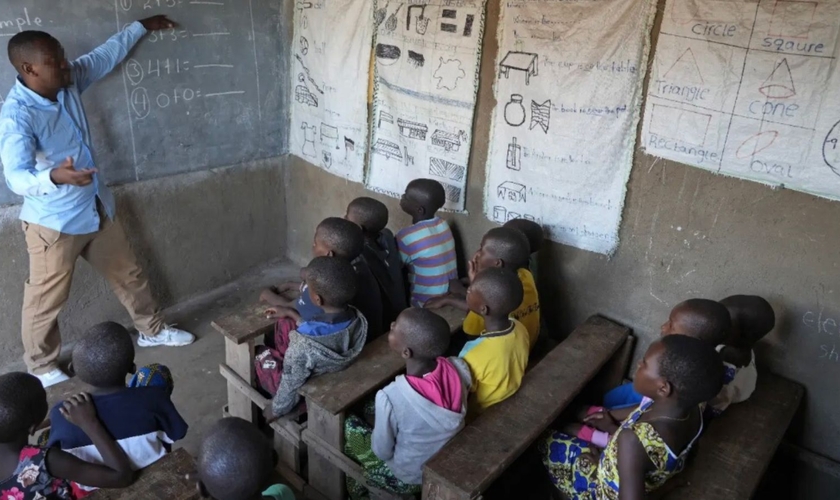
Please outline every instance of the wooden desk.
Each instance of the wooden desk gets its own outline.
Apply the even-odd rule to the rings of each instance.
[[[194,459],[183,448],[174,451],[138,473],[138,477],[134,484],[125,489],[99,489],[86,498],[90,500],[196,500],[200,498],[196,484],[196,479],[188,479],[187,475],[196,472]]]
[[[629,334],[629,329],[598,316],[593,316],[573,331],[571,335],[557,346],[526,374],[518,392],[508,399],[491,407],[452,439],[441,451],[425,464],[423,475],[423,498],[427,500],[472,500],[480,496],[548,427],[621,346]]]

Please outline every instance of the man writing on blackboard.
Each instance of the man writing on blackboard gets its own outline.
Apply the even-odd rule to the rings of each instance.
[[[61,343],[57,317],[68,298],[76,259],[81,255],[105,277],[131,316],[140,334],[139,346],[183,346],[195,341],[192,334],[164,324],[159,306],[152,296],[146,276],[141,269],[118,220],[113,196],[98,173],[87,120],[80,96],[89,86],[112,71],[148,31],[171,28],[176,25],[164,16],[155,16],[129,25],[98,48],[72,62],[67,61],[61,44],[48,34],[36,31],[21,32],[10,39],[8,47],[9,58],[19,75],[0,112],[0,154],[7,186],[24,199],[21,215],[30,262],[30,275],[25,284],[22,318],[22,336],[28,370],[39,378],[45,387],[68,379],[57,364]]]

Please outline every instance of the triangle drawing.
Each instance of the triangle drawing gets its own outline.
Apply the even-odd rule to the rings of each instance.
[[[672,71],[675,73],[670,77],[690,83],[703,85],[705,83],[699,68],[698,64],[691,48],[687,48],[673,64],[664,74],[664,78],[668,79]]]
[[[796,91],[790,68],[786,58],[783,58],[776,66],[768,77],[759,88],[759,91],[768,98],[773,99],[785,99],[796,95]]]

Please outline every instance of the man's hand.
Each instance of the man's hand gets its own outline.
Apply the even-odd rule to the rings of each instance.
[[[98,171],[94,169],[75,170],[73,158],[68,157],[57,167],[50,171],[50,178],[54,185],[58,185],[87,186],[93,182],[93,175]]]
[[[170,20],[164,15],[157,15],[139,21],[147,31],[153,31],[174,28],[178,25],[176,23]]]
[[[65,418],[69,422],[84,430],[99,423],[95,406],[89,394],[85,393],[80,393],[72,396],[64,402],[59,411]]]

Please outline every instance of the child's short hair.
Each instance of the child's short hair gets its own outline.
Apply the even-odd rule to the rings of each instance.
[[[500,316],[509,314],[519,307],[523,300],[524,294],[522,283],[515,271],[504,268],[493,267],[482,270],[476,276],[470,288],[480,293],[492,312],[493,316]]]
[[[752,346],[775,328],[775,313],[769,302],[760,296],[740,295],[734,295],[720,301],[729,311],[733,327],[737,326],[741,336],[740,342],[748,346]]]
[[[248,500],[255,497],[266,488],[271,479],[274,466],[274,458],[272,446],[254,425],[240,418],[231,417],[221,419],[210,428],[201,444],[197,460],[199,478],[207,493],[217,500]]]
[[[353,212],[355,215],[355,222],[359,223],[365,231],[372,233],[378,233],[386,227],[389,219],[389,212],[385,204],[375,199],[368,197],[360,197],[355,199],[348,205],[347,212]]]
[[[503,227],[516,229],[522,232],[527,238],[529,245],[530,254],[538,252],[541,248],[544,237],[544,232],[542,226],[536,222],[528,219],[517,218],[509,221],[504,224]]]
[[[73,368],[76,374],[82,381],[95,387],[109,387],[125,385],[126,375],[132,371],[135,355],[133,342],[127,330],[121,325],[114,322],[104,322],[91,327],[76,344],[72,352]]]
[[[364,236],[361,228],[354,223],[344,219],[336,217],[330,217],[325,219],[317,226],[316,233],[321,240],[333,251],[336,256],[352,260],[358,257],[362,252],[364,244]]]
[[[686,406],[698,405],[715,397],[720,391],[724,383],[725,369],[721,358],[712,344],[696,338],[684,335],[669,335],[661,339],[664,351],[659,360],[659,375],[671,383],[675,390],[679,401]]]
[[[415,179],[410,182],[406,188],[405,194],[413,199],[426,209],[428,213],[433,214],[443,207],[446,201],[446,194],[443,185],[438,181],[431,179]]]
[[[693,298],[678,304],[674,309],[681,309],[681,323],[687,327],[686,331],[676,332],[681,334],[691,336],[707,342],[715,346],[722,344],[726,341],[731,325],[730,315],[727,309],[720,303],[712,300]]]
[[[498,227],[492,229],[486,233],[483,239],[485,244],[490,243],[490,251],[495,257],[504,261],[507,266],[514,270],[527,266],[530,254],[530,248],[526,237],[522,232],[512,228]]]
[[[420,308],[407,308],[400,314],[397,321],[403,326],[404,339],[406,347],[410,348],[417,358],[433,359],[444,355],[449,346],[450,338],[450,329],[446,320],[439,315],[429,310]]]
[[[357,276],[351,264],[347,260],[327,257],[315,257],[306,268],[306,283],[315,294],[321,296],[327,306],[338,307],[344,306],[354,298],[357,292]]]
[[[10,443],[29,434],[30,429],[33,425],[41,422],[46,416],[48,410],[46,393],[41,383],[35,376],[20,372],[12,372],[0,376],[0,443]]]

